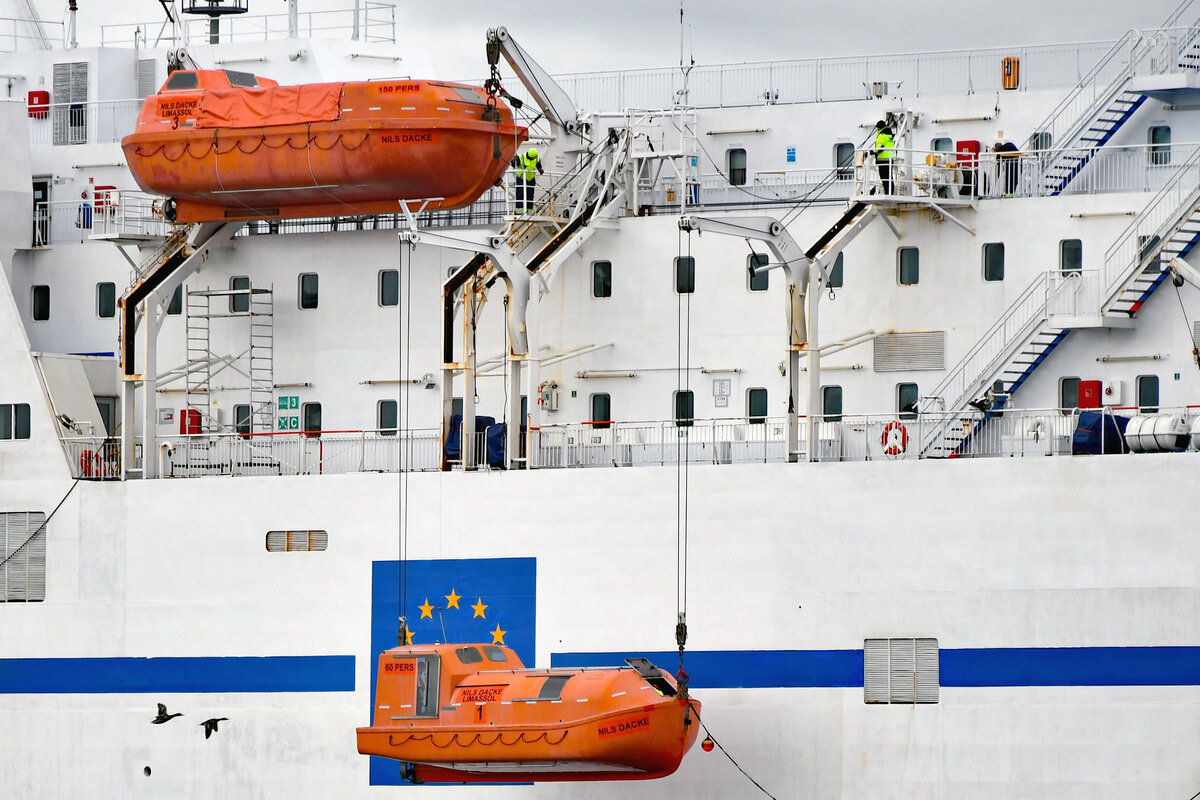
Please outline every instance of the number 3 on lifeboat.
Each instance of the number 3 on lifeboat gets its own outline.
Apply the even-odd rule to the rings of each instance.
[[[908,440],[907,429],[900,421],[891,421],[884,427],[881,439],[881,443],[884,453],[891,456],[901,455],[906,452]]]

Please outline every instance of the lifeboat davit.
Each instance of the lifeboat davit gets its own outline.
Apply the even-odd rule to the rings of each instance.
[[[400,200],[427,200],[426,209],[449,209],[469,205],[500,178],[528,131],[514,122],[512,112],[502,101],[471,85],[423,80],[391,80],[282,86],[270,79],[228,70],[182,70],[172,73],[158,93],[145,100],[134,132],[121,142],[132,175],[143,190],[168,197],[167,216],[182,222],[345,215],[396,212]]]
[[[682,694],[674,678],[643,659],[629,659],[629,667],[525,669],[513,650],[501,645],[441,645],[396,647],[379,656],[374,725],[357,729],[358,752],[396,759],[413,765],[405,776],[416,781],[482,782],[652,779],[672,774],[698,736],[700,701]]]

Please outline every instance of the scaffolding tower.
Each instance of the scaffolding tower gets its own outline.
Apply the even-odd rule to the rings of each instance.
[[[248,281],[245,288],[188,291],[186,307],[186,401],[190,417],[198,412],[203,432],[271,432],[274,426],[273,289],[252,287]],[[217,388],[237,390],[231,386],[213,387],[213,377],[228,370],[245,380],[248,413],[237,413],[240,405],[236,405],[226,424],[213,412],[212,395]],[[233,319],[246,318],[246,349],[236,355],[218,356],[212,350],[212,321],[216,319]]]

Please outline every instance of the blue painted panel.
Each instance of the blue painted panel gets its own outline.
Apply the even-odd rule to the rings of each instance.
[[[526,666],[535,666],[536,558],[484,559],[409,560],[405,564],[405,613],[414,644],[442,642],[482,643],[499,642],[513,648]],[[373,563],[372,584],[371,673],[371,703],[366,724],[370,724],[373,716],[379,653],[396,646],[400,605],[400,566],[398,561],[378,561]],[[401,785],[400,762],[380,757],[370,757],[370,785]],[[456,608],[449,605],[451,593],[458,597]],[[477,613],[475,606],[487,606]],[[422,606],[429,612],[423,615]]]
[[[1200,685],[1200,647],[1080,647],[1076,648],[1001,648],[942,650],[940,654],[940,679],[942,687],[1046,686]]]
[[[863,683],[863,650],[781,650],[764,651],[687,651],[684,664],[693,688],[850,687],[861,687]],[[591,653],[554,653],[551,658],[551,667],[620,666],[630,657],[645,657],[661,668],[674,673],[678,668],[678,651]]]
[[[354,655],[330,656],[100,658],[0,659],[0,694],[25,693],[35,694],[50,693],[84,694],[89,693],[203,693],[226,692],[318,692],[354,690]]]

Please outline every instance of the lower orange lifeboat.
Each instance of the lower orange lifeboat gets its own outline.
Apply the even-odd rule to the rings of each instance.
[[[426,209],[449,209],[469,205],[500,178],[528,131],[514,122],[512,112],[502,101],[471,85],[423,80],[393,80],[284,86],[252,74],[223,70],[182,70],[172,73],[158,93],[145,100],[134,132],[121,142],[132,175],[143,190],[167,196],[166,215],[181,222],[347,215],[398,211],[398,201],[427,200]]]
[[[609,668],[525,669],[513,650],[500,645],[399,646],[380,655],[373,726],[357,729],[358,752],[408,762],[412,767],[404,776],[415,781],[485,782],[652,779],[672,774],[697,737],[700,702],[681,692],[674,678],[643,659],[628,659],[629,667]]]

